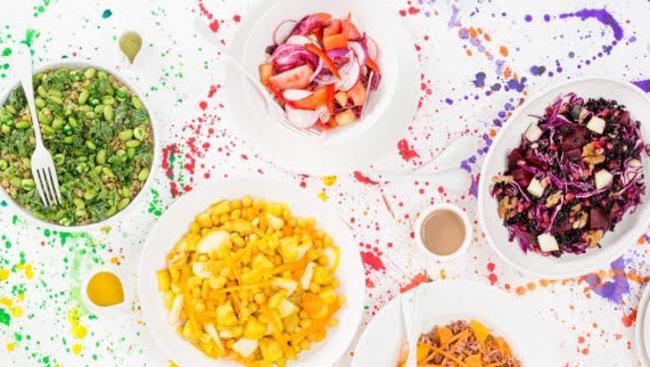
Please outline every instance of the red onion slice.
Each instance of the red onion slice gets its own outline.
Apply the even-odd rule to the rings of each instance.
[[[307,98],[313,94],[313,92],[308,90],[298,89],[287,89],[283,91],[283,96],[286,100],[291,101],[296,101],[301,100]]]
[[[317,111],[298,109],[293,108],[289,106],[285,107],[286,112],[286,116],[290,124],[298,128],[302,129],[306,129],[314,125],[321,116],[321,112]]]
[[[355,55],[357,59],[361,65],[365,65],[367,60],[368,55],[367,55],[366,51],[361,43],[357,42],[349,42],[349,47]]]
[[[354,59],[350,62],[351,66],[346,72],[341,72],[341,79],[336,81],[336,90],[347,91],[354,87],[358,80],[360,75],[361,68],[358,61]]]
[[[314,81],[315,78],[319,75],[322,70],[324,66],[324,63],[322,59],[320,58],[319,57],[319,62],[311,78],[310,77],[310,82]]]
[[[367,37],[367,42],[368,56],[374,60],[374,61],[378,61],[378,60],[380,56],[380,50],[377,43],[371,37]]]
[[[272,36],[274,44],[277,45],[284,43],[287,38],[290,34],[293,29],[298,22],[295,20],[290,19],[284,21],[277,26],[273,32]]]
[[[283,43],[289,44],[293,44],[303,46],[310,43],[314,43],[314,41],[310,38],[306,36],[298,35],[292,35]]]

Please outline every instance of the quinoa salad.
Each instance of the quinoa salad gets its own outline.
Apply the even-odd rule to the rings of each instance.
[[[139,98],[121,82],[107,72],[91,67],[63,67],[36,73],[33,78],[35,102],[44,143],[52,155],[59,180],[63,205],[45,207],[38,194],[31,170],[30,161],[35,145],[35,139],[29,110],[22,87],[12,90],[0,110],[0,185],[13,200],[38,219],[64,226],[88,225],[99,222],[114,215],[128,205],[141,190],[150,173],[154,150],[153,133],[149,115]]]

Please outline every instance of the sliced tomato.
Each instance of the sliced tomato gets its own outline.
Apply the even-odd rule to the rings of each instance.
[[[320,12],[312,14],[312,16],[316,17],[320,22],[324,24],[328,24],[331,20],[332,19],[332,15],[328,13],[323,12]]]
[[[362,38],[360,33],[357,28],[353,23],[349,23],[348,28],[348,33],[347,33],[349,41],[350,40],[358,40]]]
[[[342,27],[342,22],[338,19],[333,21],[330,25],[325,28],[324,27],[323,36],[325,37],[336,34],[341,33]]]
[[[282,90],[287,89],[302,89],[306,87],[311,83],[310,79],[314,72],[312,68],[308,65],[305,65],[289,70],[271,77],[269,81],[274,86]]]
[[[323,38],[323,43],[325,50],[344,49],[348,47],[348,40],[346,35],[340,34],[336,34],[324,37]]]
[[[381,74],[381,70],[379,66],[376,63],[376,62],[369,57],[367,57],[366,64],[369,68],[377,74]]]
[[[366,93],[366,89],[360,79],[350,90],[346,92],[347,94],[352,100],[355,106],[361,106],[365,104],[367,97]]]
[[[307,50],[315,54],[320,57],[325,65],[328,69],[337,79],[341,78],[337,68],[329,57],[326,52],[325,52],[317,46],[313,44],[308,44],[304,46]]]
[[[333,110],[333,106],[331,102],[333,98],[333,85],[328,85],[315,90],[313,94],[310,96],[301,100],[290,102],[288,103],[293,107],[298,109],[309,110],[316,110],[321,107],[326,106],[330,111],[330,104]]]

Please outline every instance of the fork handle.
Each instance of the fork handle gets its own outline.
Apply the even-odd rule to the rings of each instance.
[[[31,53],[30,48],[24,44],[22,52],[17,52],[18,56],[14,58],[12,67],[17,69],[20,81],[24,91],[24,93],[28,103],[36,141],[36,145],[43,145],[39,120],[36,111],[34,96]]]

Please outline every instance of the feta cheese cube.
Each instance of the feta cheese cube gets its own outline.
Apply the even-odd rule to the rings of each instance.
[[[536,123],[531,123],[525,133],[525,137],[531,142],[535,142],[536,141],[542,136],[543,132],[539,127],[537,123],[535,122]]]
[[[533,178],[530,182],[527,188],[527,191],[533,196],[537,198],[542,197],[544,193],[545,189],[545,188],[540,181],[535,178]]]
[[[595,173],[594,177],[595,181],[595,186],[597,190],[599,190],[606,187],[610,185],[613,180],[613,175],[609,172],[608,171],[603,169]]]
[[[555,251],[559,250],[559,246],[555,237],[549,234],[542,234],[537,237],[538,245],[539,245],[541,250],[545,252],[548,252]]]
[[[596,116],[593,116],[589,121],[587,125],[587,128],[592,131],[598,134],[603,134],[606,125],[606,121]]]

